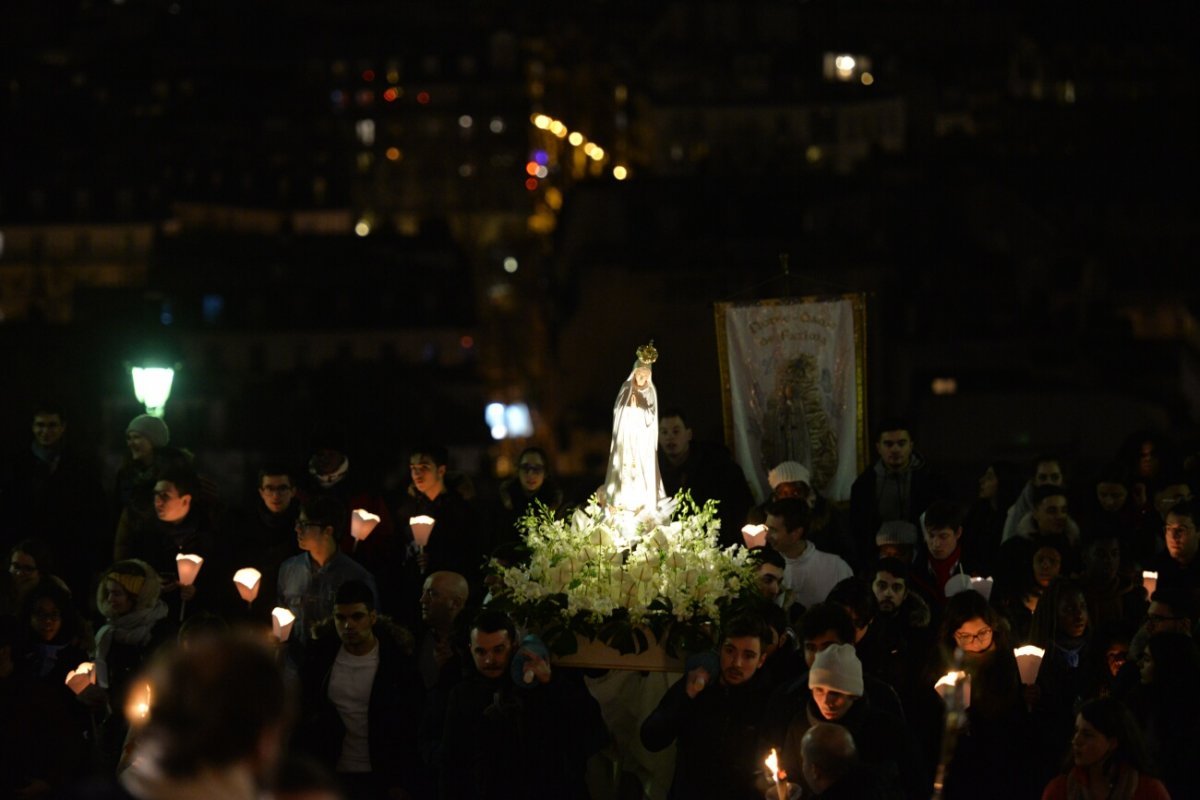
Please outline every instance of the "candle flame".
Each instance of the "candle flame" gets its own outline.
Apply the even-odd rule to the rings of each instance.
[[[764,761],[765,766],[769,769],[774,779],[778,781],[780,776],[777,753],[775,748],[772,748],[769,754]]]
[[[1158,576],[1158,571],[1143,571],[1142,575],[1144,579],[1152,579],[1157,580]]]
[[[1018,657],[1027,656],[1035,656],[1041,659],[1044,655],[1044,649],[1031,645],[1025,645],[1014,649],[1014,656]]]

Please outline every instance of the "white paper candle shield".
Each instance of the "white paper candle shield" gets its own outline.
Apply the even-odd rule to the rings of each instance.
[[[194,554],[177,554],[176,559],[179,583],[184,586],[192,586],[201,567],[204,562],[203,558]]]
[[[971,577],[971,587],[985,598],[990,601],[990,596],[994,582],[992,577]]]
[[[274,636],[281,642],[286,642],[290,634],[295,620],[295,616],[290,610],[280,607],[275,607],[272,612],[272,626]]]
[[[380,522],[381,517],[365,510],[365,509],[353,509],[351,520],[351,537],[357,541],[365,540]]]
[[[1022,683],[1026,685],[1032,685],[1036,682],[1044,654],[1044,649],[1031,645],[1027,645],[1013,649],[1018,666]]]
[[[746,525],[742,527],[742,532],[746,548],[751,549],[764,547],[766,543],[766,534],[767,530],[765,525],[760,524],[758,525]]]
[[[96,675],[94,662],[84,662],[78,665],[76,669],[69,671],[65,682],[68,687],[77,695],[83,692],[88,686],[96,684]]]
[[[1156,590],[1158,575],[1158,571],[1143,571],[1142,575],[1143,581],[1143,585],[1147,593],[1148,598],[1152,596]]]
[[[413,534],[414,540],[419,547],[424,548],[427,544],[435,522],[434,518],[424,515],[410,517],[409,524]]]
[[[249,603],[254,601],[258,594],[261,583],[261,574],[257,569],[248,567],[237,570],[234,576],[233,580],[242,599]]]

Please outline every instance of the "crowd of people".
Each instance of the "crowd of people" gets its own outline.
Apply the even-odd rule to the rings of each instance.
[[[616,751],[602,709],[587,688],[596,673],[556,666],[539,638],[490,603],[504,588],[488,578],[489,558],[513,564],[523,557],[517,521],[536,502],[563,516],[588,497],[571,497],[538,447],[521,452],[513,475],[486,494],[450,469],[445,447],[421,443],[406,453],[410,481],[397,493],[353,469],[345,441],[317,436],[302,463],[263,462],[243,504],[228,501],[158,417],[139,415],[126,426],[127,457],[108,490],[70,442],[63,409],[44,403],[32,413],[32,443],[5,463],[0,479],[0,535],[9,568],[0,574],[0,795],[16,797],[254,797],[269,785],[277,797],[372,798],[585,798],[595,794],[595,759]],[[910,422],[883,419],[873,429],[877,458],[855,481],[847,509],[823,497],[804,464],[786,461],[769,471],[770,498],[756,506],[740,469],[722,447],[695,442],[683,410],[659,412],[659,470],[666,492],[719,501],[722,546],[741,544],[743,524],[765,526],[766,545],[751,551],[758,584],[713,633],[713,651],[690,654],[679,679],[638,719],[638,747],[652,753],[674,748],[674,770],[663,785],[638,785],[629,797],[762,798],[765,793],[827,798],[1200,798],[1200,778],[1187,757],[1200,747],[1200,652],[1193,638],[1200,602],[1195,467],[1158,434],[1133,434],[1105,468],[1078,480],[1063,458],[1042,454],[1025,467],[999,462],[986,466],[975,499],[952,497],[947,478],[917,452]],[[1036,674],[1014,652],[1025,644],[1041,649]],[[251,567],[261,577],[253,587],[235,584],[234,573]],[[778,753],[779,771],[763,767],[770,750]],[[203,559],[194,575],[180,555]]]

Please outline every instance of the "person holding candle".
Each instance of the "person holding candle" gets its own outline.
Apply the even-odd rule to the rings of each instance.
[[[303,662],[303,650],[309,639],[311,626],[332,615],[337,589],[348,580],[362,580],[378,597],[374,576],[339,549],[338,542],[350,520],[350,513],[336,497],[324,495],[305,500],[295,525],[296,544],[302,552],[284,561],[279,570],[278,585],[278,605],[290,611],[296,618],[287,646],[294,664]]]
[[[0,615],[0,796],[16,798],[51,798],[86,765],[87,753],[86,741],[77,720],[67,709],[76,702],[68,696],[64,703],[63,696],[72,694],[64,685],[51,686],[22,669],[19,656],[22,636],[20,622],[11,615]]]
[[[759,739],[758,728],[771,688],[759,670],[764,661],[764,644],[770,636],[762,620],[751,615],[732,620],[725,628],[716,658],[692,659],[688,673],[671,686],[641,727],[641,742],[649,752],[659,752],[674,743],[677,747],[675,769],[669,795],[673,799],[705,797],[758,800],[762,797],[757,781],[764,741]]]
[[[808,675],[809,694],[803,713],[795,715],[787,725],[780,746],[782,767],[793,778],[802,774],[802,739],[810,728],[820,722],[834,723],[846,729],[852,736],[861,759],[878,780],[881,787],[890,797],[928,797],[929,787],[920,776],[919,757],[911,735],[901,718],[874,707],[866,696],[862,666],[851,644],[832,644],[817,654]]]
[[[945,797],[995,798],[999,800],[1032,795],[1045,780],[1033,772],[1034,762],[1027,743],[1033,739],[1034,722],[1024,701],[1019,671],[1005,620],[978,592],[964,591],[949,598],[944,611],[939,635],[940,657],[928,675],[929,685],[948,671],[962,668],[970,677],[970,699],[966,712],[969,726],[958,738],[946,777]],[[980,775],[989,777],[981,782]]]
[[[1165,589],[1180,588],[1196,592],[1200,590],[1200,534],[1197,530],[1197,506],[1191,499],[1177,503],[1166,513],[1163,536],[1165,551],[1147,561],[1147,569],[1158,572],[1157,588]]]
[[[1162,783],[1150,773],[1150,759],[1137,724],[1123,704],[1112,698],[1101,698],[1084,703],[1077,714],[1065,773],[1054,778],[1046,787],[1041,800],[1063,800],[1099,798],[1106,800],[1169,800],[1170,796]]]
[[[277,595],[277,582],[279,569],[283,562],[296,552],[295,523],[301,508],[298,485],[291,468],[282,462],[266,462],[259,468],[254,492],[244,507],[233,518],[230,527],[230,565],[236,569],[252,567],[260,572],[259,598],[250,609],[233,597],[237,587],[229,587],[226,606],[236,610],[236,616],[249,616],[257,621],[268,622],[272,603]]]
[[[125,716],[126,695],[135,675],[161,645],[174,639],[175,628],[166,603],[161,598],[161,581],[156,571],[144,561],[133,559],[115,563],[106,570],[97,591],[96,604],[105,621],[95,635],[96,685],[79,696],[80,701],[97,711],[107,708],[109,712],[101,728],[100,743],[103,758],[112,765],[116,764],[126,737],[128,726]]]
[[[224,539],[219,530],[215,508],[202,496],[199,476],[189,464],[174,464],[163,469],[154,485],[154,519],[132,527],[127,545],[129,556],[152,564],[162,579],[161,596],[178,619],[183,612],[194,613],[203,610],[222,612],[230,598],[225,583],[232,574]],[[204,567],[195,575],[195,582],[190,585],[179,579],[176,557],[181,554],[191,554],[204,558]]]
[[[407,613],[415,609],[427,574],[442,570],[455,572],[467,578],[473,601],[478,601],[483,595],[480,567],[484,554],[483,542],[486,537],[481,533],[479,520],[473,505],[447,482],[448,456],[445,447],[423,442],[410,451],[409,467],[412,483],[408,491],[408,496],[395,515],[402,520],[409,520],[417,516],[428,516],[434,521],[427,543],[422,547],[418,545],[411,529],[402,525],[401,536],[408,539],[403,572],[404,587],[401,607]],[[405,617],[405,623],[416,622]]]

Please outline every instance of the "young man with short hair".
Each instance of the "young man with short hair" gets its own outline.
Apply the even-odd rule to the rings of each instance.
[[[411,653],[411,636],[377,613],[373,589],[358,578],[343,582],[336,592],[332,617],[317,627],[300,672],[304,703],[296,740],[337,773],[349,798],[376,797],[399,791],[413,791],[418,759],[416,755],[416,722],[421,714],[422,696]]]
[[[785,602],[789,605],[797,603],[806,608],[823,601],[837,582],[853,574],[848,564],[836,555],[822,552],[804,538],[811,512],[806,502],[794,497],[773,502],[767,508],[766,524],[768,544],[783,556],[786,564],[783,581],[787,596]]]
[[[451,690],[443,719],[430,723],[435,727],[441,722],[439,742],[433,757],[441,773],[441,797],[445,800],[474,800],[478,798],[586,797],[585,778],[587,759],[608,742],[597,703],[578,679],[551,669],[546,648],[536,637],[528,636],[517,642],[515,623],[501,612],[485,609],[469,625],[469,639],[474,671]]]
[[[932,503],[945,495],[943,481],[930,468],[915,447],[912,423],[900,418],[883,419],[878,425],[875,443],[878,460],[857,477],[851,488],[850,511],[851,527],[859,561],[863,566],[875,560],[874,538],[884,521],[903,520],[916,524],[920,514]]]
[[[764,661],[764,648],[768,634],[761,620],[751,615],[732,620],[724,632],[716,658],[693,659],[691,669],[668,690],[653,713],[641,725],[641,741],[648,751],[658,752],[676,743],[676,762],[670,798],[714,797],[753,800],[761,798],[755,783],[761,756],[757,734],[759,720],[764,711],[770,688],[758,671]]]
[[[1200,551],[1200,534],[1197,530],[1197,507],[1193,502],[1183,501],[1175,505],[1167,512],[1163,536],[1166,550],[1148,561],[1147,569],[1158,571],[1158,587],[1165,589],[1179,588],[1194,591],[1200,590],[1200,560],[1197,556]]]
[[[287,645],[295,661],[300,662],[303,649],[308,641],[311,626],[332,614],[336,592],[346,581],[359,580],[369,587],[378,602],[375,578],[358,563],[342,553],[338,546],[339,537],[349,523],[349,512],[336,497],[319,496],[305,501],[295,524],[296,543],[302,552],[284,561],[279,570],[278,589],[278,604],[297,616]]]

